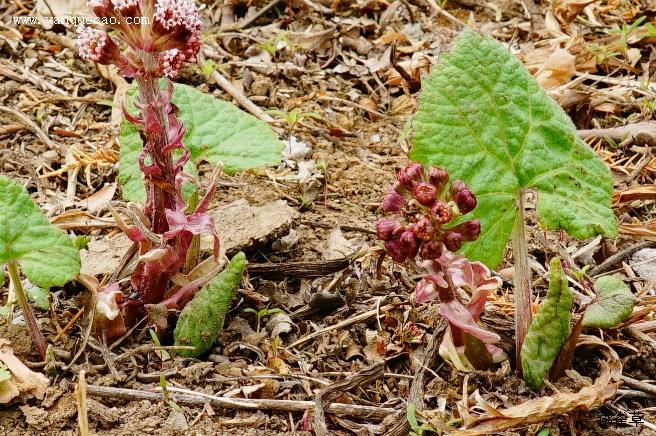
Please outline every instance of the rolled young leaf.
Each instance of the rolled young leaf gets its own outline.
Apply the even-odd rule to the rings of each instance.
[[[246,263],[245,253],[240,252],[233,257],[224,270],[194,296],[191,302],[186,305],[179,316],[174,332],[175,346],[193,346],[193,349],[178,350],[177,354],[184,357],[197,357],[210,349],[222,329],[227,311],[240,283]]]
[[[559,258],[553,258],[550,265],[550,283],[546,298],[542,304],[537,315],[531,324],[521,350],[521,361],[524,379],[531,388],[536,391],[540,389],[548,372],[566,340],[570,332],[572,297],[567,283],[567,278],[563,271]]]

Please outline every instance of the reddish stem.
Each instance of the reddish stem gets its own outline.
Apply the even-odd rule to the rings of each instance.
[[[10,262],[8,265],[8,270],[13,288],[22,311],[31,336],[32,340],[41,360],[45,361],[46,341],[40,329],[35,316],[28,301],[26,293],[22,286],[19,275],[18,266],[15,262]]]

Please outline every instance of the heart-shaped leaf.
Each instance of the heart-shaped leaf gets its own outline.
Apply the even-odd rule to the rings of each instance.
[[[419,162],[445,167],[453,177],[464,180],[476,195],[479,207],[463,219],[478,218],[481,223],[481,235],[477,240],[464,246],[463,251],[469,258],[480,260],[493,268],[500,262],[515,221],[517,197],[524,188],[539,190],[537,210],[540,223],[547,229],[563,229],[577,238],[585,238],[600,234],[612,237],[616,232],[616,224],[611,207],[612,181],[610,171],[592,149],[577,137],[575,128],[568,116],[542,89],[519,61],[497,42],[468,29],[456,40],[449,53],[444,53],[430,75],[423,79],[418,111],[413,121],[415,130],[411,157]]]
[[[80,270],[80,259],[78,250],[66,233],[51,224],[22,187],[4,176],[0,176],[0,264],[14,262],[18,263],[31,283],[44,288],[63,285],[77,275]]]
[[[189,148],[193,162],[204,160],[213,165],[223,162],[224,170],[228,173],[280,163],[284,144],[278,139],[277,135],[266,123],[239,109],[229,102],[223,101],[187,85],[175,84],[172,101],[179,109],[179,118],[187,129],[182,142]],[[120,156],[119,179],[122,186],[123,198],[129,201],[144,202],[145,194],[142,174],[137,163],[143,146],[137,127],[123,119],[120,131]],[[137,113],[133,103],[137,93],[136,86],[132,85],[128,91],[126,97],[126,108],[132,113]],[[190,160],[184,171],[196,171]]]
[[[521,360],[524,379],[530,387],[536,391],[540,389],[548,372],[566,340],[570,332],[572,297],[568,287],[567,278],[563,271],[559,258],[553,258],[550,265],[550,283],[546,298],[540,307],[539,312],[531,324],[521,350]]]
[[[635,299],[629,287],[618,276],[603,276],[596,281],[594,286],[597,296],[595,302],[587,307],[582,323],[583,327],[610,328],[624,321],[631,315],[635,303]]]

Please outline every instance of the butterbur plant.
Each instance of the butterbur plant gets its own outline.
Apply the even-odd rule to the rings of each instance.
[[[488,293],[498,288],[502,282],[499,278],[491,276],[489,269],[479,262],[471,262],[464,257],[456,254],[464,242],[476,240],[481,232],[479,220],[469,220],[453,225],[461,216],[470,212],[476,207],[477,201],[475,196],[461,180],[449,181],[449,174],[442,168],[430,167],[426,170],[421,164],[411,163],[399,171],[395,182],[383,199],[381,207],[389,216],[378,221],[376,227],[378,235],[384,242],[386,251],[395,262],[405,263],[422,276],[414,290],[417,303],[426,303],[437,298],[440,302],[438,313],[448,321],[449,325],[440,348],[440,354],[460,370],[486,369],[505,358],[503,351],[495,345],[501,338],[494,333],[486,330],[478,324],[485,305]],[[466,304],[462,304],[462,299],[468,300]]]
[[[478,207],[461,220],[479,219],[482,229],[479,238],[463,246],[462,253],[474,260],[478,260],[493,268],[502,260],[509,238],[513,248],[516,319],[516,364],[521,371],[519,354],[531,321],[531,281],[525,232],[525,194],[530,190],[537,193],[537,218],[542,228],[553,230],[561,229],[578,238],[587,238],[600,234],[610,237],[616,235],[617,227],[611,207],[612,180],[610,171],[592,149],[577,136],[575,127],[565,112],[544,91],[515,56],[499,43],[472,30],[466,30],[454,42],[450,50],[442,55],[430,74],[423,79],[418,111],[411,123],[415,129],[411,158],[426,165],[437,163],[445,168],[454,176],[466,182],[477,195]]]
[[[184,144],[189,137],[174,102],[174,84],[170,81],[177,76],[184,65],[195,62],[201,43],[202,22],[199,7],[191,0],[89,0],[87,4],[95,14],[109,24],[109,32],[93,28],[79,27],[77,41],[81,57],[103,64],[115,66],[122,75],[136,83],[139,93],[131,104],[138,112],[131,112],[124,107],[125,118],[136,128],[143,144],[136,159],[145,187],[145,202],[143,210],[132,208],[132,221],[129,225],[116,213],[112,211],[119,226],[138,247],[139,262],[131,275],[131,291],[127,299],[117,283],[110,283],[97,294],[97,324],[110,339],[122,334],[137,318],[147,313],[158,327],[165,328],[167,310],[182,309],[195,293],[217,275],[220,243],[212,218],[207,212],[221,167],[217,166],[203,195],[182,196],[185,184],[200,185],[194,175],[185,170],[193,152]],[[192,247],[201,235],[211,235],[214,241],[212,266],[194,269],[196,261]],[[121,169],[132,168],[135,159],[124,159],[123,146],[135,151],[134,142],[122,129],[121,144]],[[199,353],[206,350],[208,340],[212,341],[223,323],[222,319],[204,333],[214,332],[211,340],[205,335],[202,349],[196,346]],[[206,125],[200,126],[192,125],[191,129],[204,133],[210,128],[214,136],[222,136],[221,128]],[[204,301],[214,301],[206,293],[224,288],[220,280],[203,291]],[[169,289],[173,277],[184,269],[186,280]],[[139,199],[134,177],[128,189],[129,197]],[[197,92],[181,85],[186,96]],[[231,276],[230,284],[234,289],[240,282]],[[207,120],[206,114],[197,113],[197,118]],[[232,151],[240,157],[249,153]],[[233,115],[229,121],[238,126]],[[230,301],[218,300],[226,306]],[[194,139],[194,151],[199,148]],[[202,96],[204,102],[210,97]]]

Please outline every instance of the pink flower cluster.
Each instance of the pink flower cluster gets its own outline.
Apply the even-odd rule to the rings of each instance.
[[[424,259],[435,259],[440,257],[444,249],[451,251],[458,251],[464,242],[476,240],[480,232],[480,224],[478,220],[469,220],[451,228],[445,228],[449,223],[460,216],[468,213],[476,207],[476,198],[461,180],[452,181],[448,190],[448,173],[443,169],[431,167],[426,172],[421,164],[411,163],[397,173],[397,180],[384,197],[382,205],[383,211],[394,215],[401,220],[384,218],[377,222],[376,227],[378,234],[385,243],[386,250],[395,261],[402,262],[408,259],[413,259],[418,255]]]
[[[421,164],[411,163],[399,171],[395,182],[383,199],[382,209],[395,217],[380,219],[376,225],[377,234],[384,241],[387,253],[397,262],[410,261],[410,265],[420,270],[422,277],[416,286],[415,295],[417,303],[426,303],[438,297],[440,302],[438,313],[450,322],[439,352],[460,370],[470,370],[472,366],[465,356],[465,335],[469,335],[481,341],[490,358],[497,363],[505,357],[501,349],[493,345],[500,340],[499,336],[480,327],[478,322],[484,309],[488,293],[502,285],[499,277],[492,277],[489,269],[480,262],[471,262],[462,256],[454,254],[464,242],[476,240],[481,232],[479,220],[468,220],[448,227],[454,220],[474,210],[477,204],[475,196],[461,180],[450,182],[447,170],[431,167],[426,171]],[[465,305],[460,301],[461,296],[469,296],[469,302]]]
[[[82,58],[105,64],[114,64],[125,77],[162,77],[175,78],[184,64],[194,62],[201,45],[202,20],[200,14],[200,10],[193,0],[88,0],[87,4],[96,16],[105,19],[111,29],[116,32],[116,36],[127,44],[128,49],[121,51],[113,39],[107,32],[82,26],[78,28],[77,44]]]

